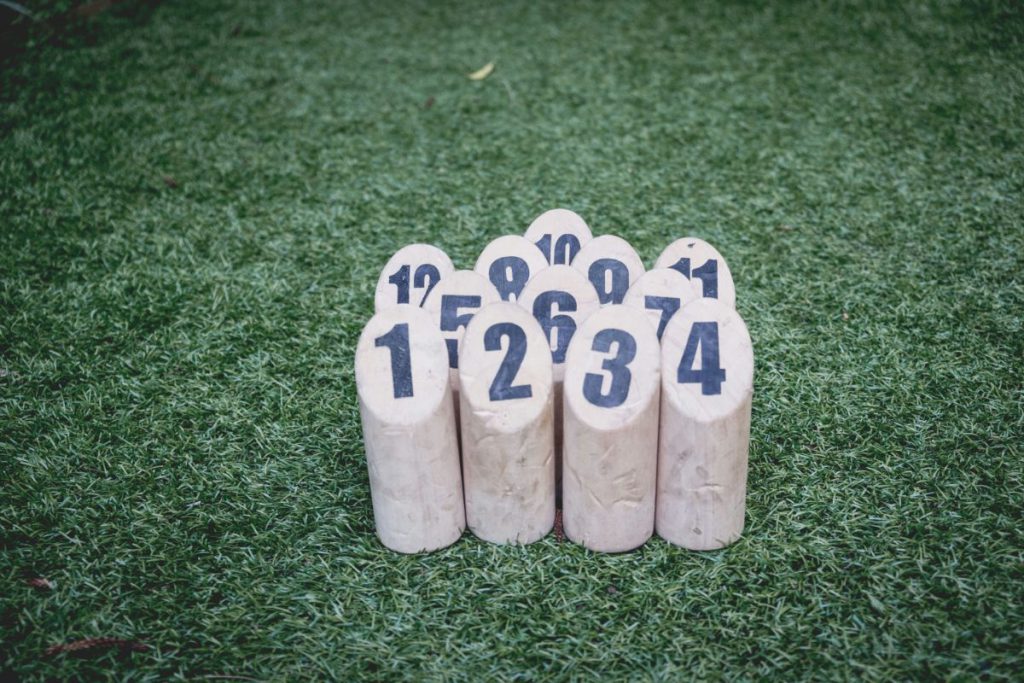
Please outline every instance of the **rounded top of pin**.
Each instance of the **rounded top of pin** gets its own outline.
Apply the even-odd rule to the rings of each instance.
[[[569,346],[564,384],[565,405],[581,420],[595,430],[612,430],[628,424],[651,405],[652,396],[656,396],[660,385],[660,361],[659,346],[655,331],[641,311],[622,305],[613,305],[598,309],[576,331]]]
[[[441,401],[450,399],[447,349],[440,332],[428,314],[418,307],[406,304],[388,308],[374,315],[363,329],[355,352],[355,370],[359,401],[384,423],[400,425],[414,424],[434,414]]]
[[[679,309],[697,297],[692,288],[690,281],[679,272],[668,268],[656,268],[646,272],[629,289],[624,300],[624,304],[645,312],[660,337],[664,330],[664,326]]]
[[[569,265],[582,246],[592,239],[592,232],[584,220],[570,209],[556,208],[544,212],[533,221],[524,233],[524,237],[539,248],[548,264]]]
[[[722,255],[711,245],[705,241],[695,237],[687,237],[676,240],[666,247],[655,262],[655,268],[674,268],[690,280],[692,288],[698,297],[717,299],[728,306],[735,307],[735,287],[729,266]]]
[[[584,274],[597,290],[602,305],[617,304],[622,303],[627,290],[633,284],[644,274],[645,268],[642,260],[634,249],[626,240],[614,235],[601,235],[589,241],[580,251],[572,262],[572,266]]]
[[[446,253],[437,247],[426,244],[412,244],[399,249],[388,261],[380,273],[375,292],[375,310],[379,312],[390,307],[406,304],[421,306],[432,288],[445,276],[454,271],[453,263]]]
[[[561,381],[564,375],[564,364],[570,338],[578,326],[600,307],[595,289],[582,273],[568,265],[554,265],[546,268],[537,273],[524,288],[517,303],[532,314],[539,322],[548,339],[554,366],[555,381]]]
[[[662,336],[662,396],[684,415],[702,422],[712,421],[730,414],[751,395],[754,363],[752,344],[746,325],[735,309],[718,301],[702,298],[688,303],[670,320]]]
[[[544,256],[528,239],[518,235],[504,235],[493,240],[483,249],[474,266],[474,270],[487,279],[496,287],[501,298],[506,301],[515,301],[522,289],[531,277],[548,265]]]
[[[477,416],[486,419],[488,431],[506,433],[518,431],[533,422],[548,405],[552,388],[552,365],[546,339],[536,320],[523,308],[513,303],[497,302],[484,307],[471,320],[461,343],[459,376],[462,398]]]

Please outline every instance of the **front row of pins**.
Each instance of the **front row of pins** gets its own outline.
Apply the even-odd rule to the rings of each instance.
[[[753,348],[745,324],[731,306],[707,297],[689,300],[663,324],[650,308],[625,302],[595,309],[575,330],[559,363],[557,345],[529,309],[529,290],[517,302],[483,301],[459,339],[447,337],[428,311],[412,302],[383,309],[367,323],[356,350],[356,375],[377,533],[386,547],[406,553],[434,550],[454,543],[468,526],[482,540],[526,545],[543,537],[553,528],[556,504],[556,445],[562,445],[561,492],[565,535],[594,551],[623,552],[640,546],[654,533],[674,544],[697,551],[722,548],[741,536],[744,520],[753,372]]]

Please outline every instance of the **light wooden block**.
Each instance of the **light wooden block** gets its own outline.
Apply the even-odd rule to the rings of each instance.
[[[396,252],[388,261],[379,276],[375,292],[375,311],[378,312],[397,305],[410,304],[417,306],[422,306],[430,292],[443,278],[455,270],[451,260],[441,249],[428,244],[413,244],[404,247]]]
[[[515,302],[531,276],[548,266],[544,257],[534,245],[524,237],[516,235],[506,235],[492,240],[482,251],[475,264],[474,271],[488,279],[498,292],[502,300]]]
[[[733,279],[728,265],[720,253],[708,243],[698,238],[687,237],[677,240],[664,249],[655,264],[655,268],[671,268],[678,271],[690,280],[696,296],[718,300],[731,307],[735,308],[736,295]]]
[[[642,275],[628,290],[623,303],[643,311],[647,314],[648,319],[654,327],[660,340],[667,324],[674,314],[684,305],[697,298],[688,279],[676,270],[667,268],[655,268]]]
[[[482,539],[496,543],[529,544],[545,536],[553,527],[555,511],[555,482],[552,369],[547,341],[539,325],[529,312],[514,303],[500,302],[483,307],[468,325],[460,346],[460,362],[462,455],[467,523],[473,533]]]
[[[355,373],[377,535],[385,546],[402,554],[433,550],[455,543],[466,526],[454,413],[447,367],[447,351],[440,333],[426,312],[412,305],[400,305],[380,311],[365,325],[355,353]]]
[[[601,305],[622,304],[628,290],[645,272],[644,264],[635,250],[626,240],[614,235],[602,235],[593,239],[583,246],[571,265],[585,275],[595,288]]]
[[[483,306],[500,300],[497,290],[486,279],[476,272],[468,270],[457,270],[444,277],[428,296],[423,306],[444,338],[448,353],[446,365],[449,369],[452,388],[457,392],[459,386],[458,373],[458,347],[467,326],[472,318]]]
[[[660,357],[657,336],[643,312],[627,306],[611,305],[592,314],[576,332],[570,344],[564,383],[564,429],[563,520],[566,537],[594,551],[623,552],[640,546],[653,534],[654,526],[660,394]]]
[[[592,239],[592,232],[583,219],[572,211],[560,207],[543,213],[534,220],[528,228],[524,237],[539,248],[548,264],[555,265],[570,265],[581,248]]]
[[[572,336],[581,324],[600,307],[597,298],[597,292],[581,273],[568,265],[553,265],[537,273],[525,287],[517,303],[531,313],[539,323],[548,341],[553,365],[556,469],[556,493],[561,499],[563,412],[562,391],[566,356]]]
[[[723,547],[740,538],[744,525],[754,359],[751,340],[744,322],[731,306],[703,297],[684,306],[669,323],[662,338],[662,389],[656,533],[671,543],[694,550],[709,550]]]

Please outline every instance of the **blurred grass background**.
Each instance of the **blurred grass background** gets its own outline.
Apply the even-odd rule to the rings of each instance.
[[[1024,432],[1024,153],[1024,15],[1018,2],[810,3],[323,3],[217,2],[122,3],[67,21],[79,3],[27,3],[39,21],[10,23],[0,83],[0,678],[156,680],[345,678],[461,680],[571,678],[1018,678],[1024,665],[1024,498],[1021,443]],[[468,536],[448,550],[420,557],[395,556],[375,540],[353,380],[353,351],[379,270],[393,251],[411,241],[434,242],[465,268],[495,235],[521,233],[536,214],[555,205],[575,209],[596,231],[628,238],[649,264],[672,239],[691,233],[715,243],[730,263],[757,357],[746,533],[724,552],[692,554],[655,539],[633,554],[600,556],[551,537],[527,548],[495,547]],[[44,655],[53,644],[101,635],[146,643],[148,651]],[[491,60],[497,69],[481,83],[465,76]],[[37,576],[54,582],[51,590],[25,584]]]

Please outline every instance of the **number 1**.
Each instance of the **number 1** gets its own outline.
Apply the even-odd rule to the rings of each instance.
[[[394,398],[413,397],[413,391],[408,323],[398,323],[389,332],[375,339],[375,347],[387,347],[390,352],[391,368]]]

